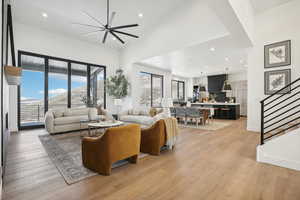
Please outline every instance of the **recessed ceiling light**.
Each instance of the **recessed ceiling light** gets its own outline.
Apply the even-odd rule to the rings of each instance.
[[[112,38],[115,42],[116,38],[115,37]]]
[[[229,58],[227,57],[224,59],[227,61],[229,61]]]
[[[139,18],[143,18],[143,13],[139,13],[138,16]]]
[[[212,47],[211,46],[210,51],[215,51],[215,49],[216,48]]]
[[[48,18],[48,14],[44,12],[43,14],[42,12],[42,16],[45,18]]]

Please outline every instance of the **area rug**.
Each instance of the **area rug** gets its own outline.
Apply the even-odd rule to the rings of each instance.
[[[54,135],[55,136],[47,134],[45,135],[40,135],[39,138],[45,149],[48,155],[54,164],[57,168],[67,184],[72,184],[78,182],[82,180],[98,174],[84,167],[82,163],[81,140],[80,133],[66,133],[68,134]],[[120,161],[113,164],[111,168],[116,168],[124,165],[129,162],[124,160],[125,161]],[[149,154],[142,154],[142,152],[139,156],[139,160]]]
[[[179,124],[179,127],[184,128],[191,128],[203,130],[214,131],[224,128],[231,125],[232,123],[230,122],[226,122],[214,121],[208,124],[203,125],[199,124],[197,128],[196,124],[186,124],[188,125],[183,124]]]

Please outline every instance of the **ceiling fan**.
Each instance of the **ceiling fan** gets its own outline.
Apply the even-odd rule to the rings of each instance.
[[[110,16],[110,9],[109,0],[107,0],[107,15],[106,24],[103,23],[99,20],[92,16],[86,12],[83,11],[83,13],[97,23],[99,25],[94,25],[78,23],[72,23],[75,24],[92,28],[95,28],[95,30],[91,32],[84,34],[85,36],[101,32],[105,32],[102,41],[102,43],[105,43],[107,38],[108,34],[111,34],[123,44],[126,42],[124,40],[120,38],[119,34],[125,35],[131,37],[138,38],[140,37],[126,32],[120,31],[120,29],[135,27],[140,26],[137,24],[132,24],[120,26],[117,26],[113,27],[112,24],[114,18],[116,14],[116,12],[112,12]]]

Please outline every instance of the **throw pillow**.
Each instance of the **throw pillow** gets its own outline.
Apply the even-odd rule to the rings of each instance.
[[[156,108],[151,108],[149,112],[149,114],[152,118],[153,117],[157,114],[157,112]]]
[[[149,111],[149,109],[147,108],[142,108],[141,110],[140,108],[139,115],[144,116],[150,116]]]
[[[105,112],[103,108],[102,109],[102,105],[96,107],[97,109],[97,114],[100,115],[105,115]]]
[[[156,115],[153,117],[153,119],[154,123],[162,119],[164,119],[168,117],[164,114],[166,113],[160,113]]]
[[[157,109],[157,114],[163,113],[163,109]]]
[[[135,109],[133,109],[133,115],[139,115],[140,114],[139,110]]]
[[[64,116],[64,112],[62,111],[56,110],[51,111],[53,112],[54,118],[64,117],[62,116]]]

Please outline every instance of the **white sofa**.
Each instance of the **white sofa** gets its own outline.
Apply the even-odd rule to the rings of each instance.
[[[144,127],[148,127],[155,123],[157,121],[161,119],[169,117],[166,111],[164,109],[163,112],[154,116],[151,116],[150,113],[150,109],[152,108],[145,108],[141,109],[141,108],[139,109],[132,109],[124,111],[119,114],[119,120],[123,122],[130,123],[134,123],[142,125]]]
[[[50,110],[46,113],[45,118],[45,127],[49,134],[53,134],[71,131],[83,129],[87,129],[88,127],[87,125],[89,120],[99,120],[113,117],[110,115],[105,111],[104,110],[105,115],[97,115],[97,109],[95,108],[73,108],[75,109],[70,108],[62,111],[58,110]],[[79,124],[81,120],[84,120],[88,122]]]

